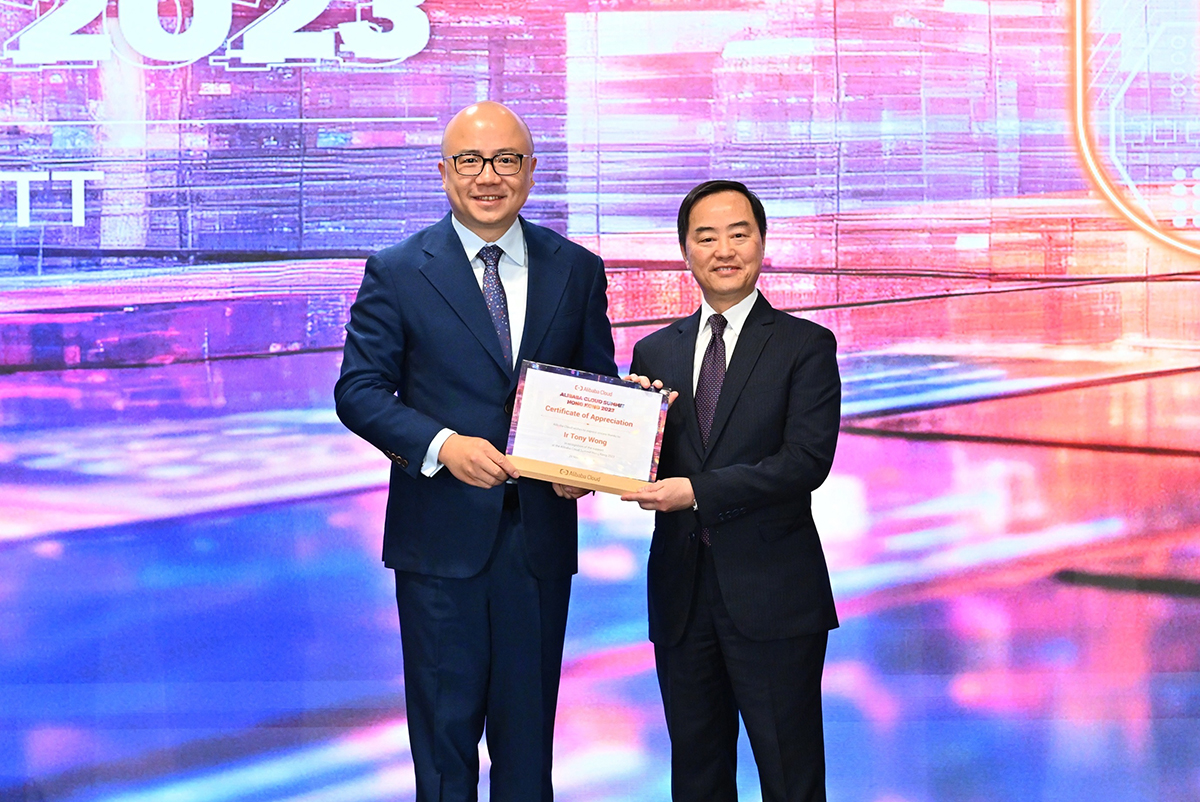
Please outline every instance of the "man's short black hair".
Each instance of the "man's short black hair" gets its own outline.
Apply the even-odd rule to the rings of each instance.
[[[679,210],[677,223],[680,247],[685,245],[690,219],[690,212],[696,203],[707,196],[723,192],[734,191],[746,197],[750,205],[761,236],[765,242],[767,224],[764,206],[758,196],[742,183],[737,181],[720,179],[702,183],[691,190],[683,200]]]

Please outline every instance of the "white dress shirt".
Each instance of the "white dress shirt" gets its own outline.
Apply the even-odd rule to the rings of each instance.
[[[498,271],[507,301],[513,364],[514,368],[522,339],[527,305],[528,275],[527,252],[523,231],[519,219],[494,243],[488,243],[453,217],[451,222],[460,239],[482,294],[485,265],[478,254],[483,247],[489,244],[497,244],[503,251],[498,267]],[[428,477],[435,475],[444,465],[437,458],[446,440],[456,432],[444,427],[431,441],[421,467],[422,474]]]
[[[727,369],[740,333],[751,310],[759,295],[758,289],[754,289],[747,297],[722,313],[727,322],[723,335],[725,350],[726,367]],[[709,317],[717,312],[703,299],[700,310],[699,329],[695,346],[693,380],[693,394],[697,387],[704,355],[712,336],[712,330],[709,324]]]

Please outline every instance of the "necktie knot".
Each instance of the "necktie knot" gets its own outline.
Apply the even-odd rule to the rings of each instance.
[[[497,269],[501,255],[503,254],[503,250],[496,244],[489,244],[482,247],[478,253],[479,258],[483,261],[486,269]]]
[[[727,321],[722,314],[714,314],[709,317],[709,325],[711,329],[713,338],[722,338],[724,330],[727,325]]]

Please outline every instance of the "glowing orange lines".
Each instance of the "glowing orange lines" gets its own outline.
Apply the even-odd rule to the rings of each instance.
[[[1086,13],[1087,0],[1074,0],[1072,48],[1073,118],[1078,153],[1087,173],[1097,188],[1121,216],[1150,237],[1168,246],[1195,256],[1200,256],[1200,246],[1195,245],[1161,228],[1156,221],[1148,218],[1137,209],[1130,205],[1117,189],[1097,159],[1092,141],[1087,91],[1087,59],[1088,55]]]

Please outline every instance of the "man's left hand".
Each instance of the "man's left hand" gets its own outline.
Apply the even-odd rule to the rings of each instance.
[[[664,512],[671,512],[691,508],[695,500],[694,494],[690,479],[683,477],[672,477],[649,484],[632,493],[622,495],[621,500],[637,502],[642,509]]]
[[[655,380],[651,381],[648,376],[640,376],[632,373],[622,377],[622,380],[633,383],[637,383],[644,389],[649,389],[662,390],[664,386],[662,380]],[[679,395],[679,391],[671,390],[668,396],[668,405],[672,405]]]
[[[552,483],[552,487],[558,496],[567,499],[576,500],[589,493],[588,489],[555,483]]]

